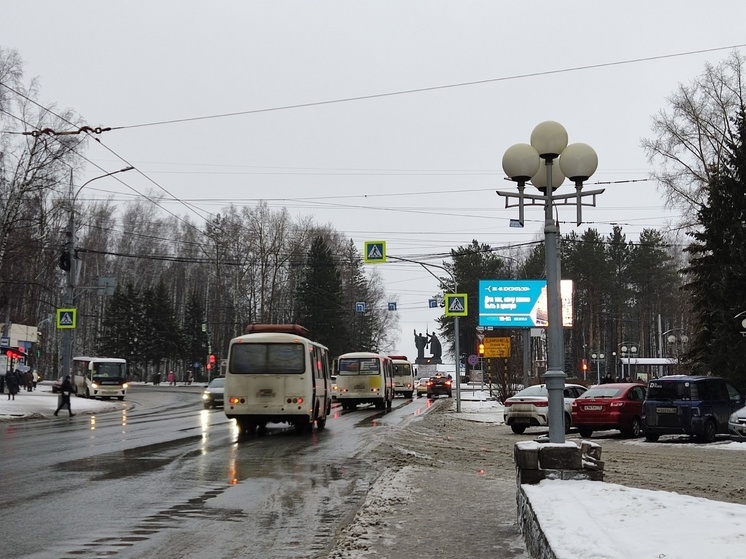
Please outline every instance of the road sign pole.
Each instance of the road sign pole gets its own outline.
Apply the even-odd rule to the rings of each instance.
[[[456,373],[455,377],[456,381],[456,409],[457,413],[461,413],[461,396],[460,387],[461,383],[460,366],[460,362],[459,358],[460,354],[459,345],[459,316],[454,316],[454,334],[455,336],[454,349]]]

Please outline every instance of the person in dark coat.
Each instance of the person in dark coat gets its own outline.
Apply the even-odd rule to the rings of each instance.
[[[73,385],[70,379],[70,375],[66,375],[64,379],[60,388],[60,395],[57,409],[55,410],[54,415],[57,416],[59,411],[66,407],[68,410],[70,418],[75,415],[71,410],[71,406],[70,397],[74,389]]]
[[[13,401],[19,390],[19,373],[17,370],[8,373],[6,377],[6,382],[8,390],[8,399]]]

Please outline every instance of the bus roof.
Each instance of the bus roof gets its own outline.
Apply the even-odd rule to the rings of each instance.
[[[389,356],[392,360],[409,361],[407,357],[402,355],[389,355]]]
[[[98,357],[81,356],[72,357],[74,361],[86,361],[105,362],[126,363],[126,360],[122,358]]]
[[[307,338],[309,334],[309,330],[298,324],[270,324],[255,323],[247,325],[246,334],[259,333],[286,333],[299,335]]]

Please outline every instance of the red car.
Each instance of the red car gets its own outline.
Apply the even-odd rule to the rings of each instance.
[[[646,387],[638,383],[609,383],[591,387],[581,396],[572,402],[572,425],[577,428],[581,436],[589,439],[594,431],[617,429],[625,436],[638,437],[642,435],[642,407],[646,392]]]

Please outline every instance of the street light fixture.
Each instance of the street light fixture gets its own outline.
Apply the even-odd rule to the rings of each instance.
[[[587,144],[573,144],[568,146],[568,136],[564,127],[555,121],[545,121],[536,126],[532,132],[530,144],[517,144],[507,149],[503,157],[503,169],[510,179],[518,184],[518,193],[502,191],[496,192],[506,199],[506,208],[518,206],[520,226],[524,224],[524,207],[526,203],[533,205],[543,204],[545,216],[545,257],[547,282],[548,320],[548,367],[545,377],[548,393],[549,415],[549,438],[551,443],[564,443],[564,387],[565,383],[563,330],[561,310],[561,282],[560,259],[558,248],[558,224],[553,217],[554,203],[577,206],[577,225],[582,223],[583,197],[590,196],[594,197],[588,205],[595,206],[595,197],[605,190],[582,191],[582,184],[596,171],[598,160],[595,151]],[[567,195],[555,195],[554,191],[562,182],[562,173],[576,184],[576,193]],[[541,191],[541,195],[525,193],[525,184],[530,180]],[[561,172],[553,176],[553,162],[558,158]],[[545,165],[545,173],[539,173],[542,158]],[[510,203],[516,197],[518,203]]]
[[[622,360],[622,376],[627,376],[631,378],[631,358],[637,355],[638,349],[638,344],[630,342],[623,342],[620,345],[620,349]],[[627,375],[624,375],[624,359],[625,355],[627,359]]]
[[[67,273],[67,282],[64,302],[66,307],[70,308],[74,306],[75,300],[75,286],[77,278],[77,265],[75,257],[75,204],[78,196],[83,188],[92,182],[112,175],[133,170],[133,167],[130,166],[95,177],[87,181],[76,190],[73,190],[72,171],[71,171],[69,204],[70,203],[66,246],[60,264]],[[73,332],[70,328],[62,331],[62,377],[71,374],[73,351]]]

